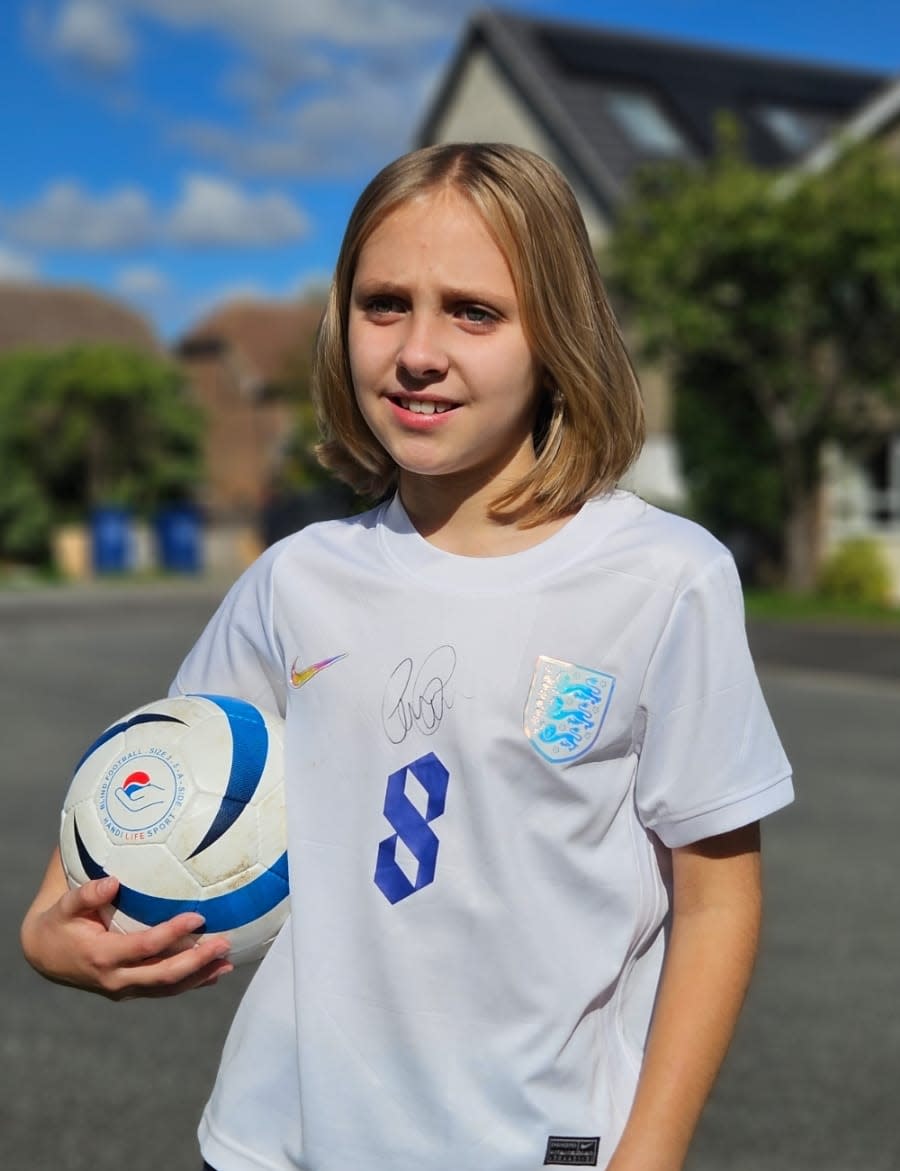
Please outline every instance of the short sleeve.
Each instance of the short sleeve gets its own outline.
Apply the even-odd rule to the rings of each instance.
[[[640,704],[644,720],[636,782],[636,798],[640,820],[671,849],[746,825],[789,803],[793,798],[791,770],[766,705],[747,643],[740,583],[731,555],[721,554],[676,596],[670,615],[647,669]]]
[[[180,667],[170,689],[170,694],[211,693],[239,697],[283,716],[285,709],[285,674],[282,655],[274,633],[272,578],[276,563],[277,547],[273,547],[248,569],[232,587]]]

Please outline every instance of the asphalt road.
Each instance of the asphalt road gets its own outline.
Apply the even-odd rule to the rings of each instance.
[[[764,834],[768,917],[757,975],[732,1051],[698,1133],[689,1171],[895,1171],[900,1165],[900,1128],[895,1100],[900,1068],[900,1015],[896,1010],[900,961],[897,829],[900,819],[900,683],[889,670],[840,674],[841,663],[815,661],[816,672],[795,669],[782,636],[761,665],[766,692],[797,772],[798,804],[768,821]],[[194,1132],[224,1035],[249,973],[235,974],[212,989],[173,1000],[114,1004],[40,981],[19,956],[16,931],[55,838],[57,813],[70,770],[86,740],[112,717],[163,692],[181,656],[210,613],[214,597],[202,587],[194,590],[117,590],[73,598],[0,598],[0,766],[4,797],[0,831],[0,1014],[0,1167],[7,1171],[198,1171]]]

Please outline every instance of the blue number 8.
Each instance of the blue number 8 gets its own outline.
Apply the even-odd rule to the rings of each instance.
[[[429,824],[444,812],[449,772],[434,753],[428,753],[388,777],[383,813],[396,832],[379,843],[374,882],[393,905],[434,881],[439,841]],[[406,795],[407,774],[412,774],[428,795],[427,809],[424,818]],[[415,882],[411,882],[396,861],[396,850],[399,838],[416,859],[418,864]]]

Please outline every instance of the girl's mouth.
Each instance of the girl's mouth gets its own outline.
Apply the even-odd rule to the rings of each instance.
[[[431,400],[407,398],[392,395],[391,401],[398,407],[416,414],[427,415],[443,414],[456,408],[455,404]]]

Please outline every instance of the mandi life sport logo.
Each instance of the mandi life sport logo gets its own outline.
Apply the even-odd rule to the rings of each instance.
[[[172,824],[185,799],[185,787],[183,771],[177,759],[163,748],[127,752],[116,759],[104,774],[97,792],[98,812],[108,835],[115,840],[129,842],[155,839]]]

